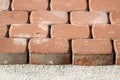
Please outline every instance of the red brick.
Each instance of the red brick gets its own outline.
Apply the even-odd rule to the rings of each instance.
[[[12,37],[20,37],[27,38],[40,37],[47,37],[48,33],[48,26],[47,25],[43,25],[29,24],[15,24],[11,25],[9,34],[11,38]]]
[[[77,40],[73,40],[72,45],[73,49],[73,53],[76,54],[102,54],[100,53],[105,54],[107,53],[108,55],[108,53],[111,54],[112,52],[112,46],[110,40],[104,39],[75,39]]]
[[[25,53],[26,51],[26,47],[27,43],[26,39],[12,38],[0,38],[0,45],[1,43],[0,49],[0,53]]]
[[[67,23],[67,19],[68,17],[66,12],[62,11],[33,11],[31,14],[30,20],[32,24],[49,24],[47,25],[52,24],[63,23]]]
[[[19,24],[26,23],[28,18],[28,16],[27,12],[19,11],[1,11],[0,14],[0,24]]]
[[[4,10],[8,10],[10,4],[10,0],[0,0],[0,11]]]
[[[120,25],[94,25],[92,28],[92,30],[93,38],[100,39],[120,39]]]
[[[72,12],[71,15],[71,24],[75,25],[88,24],[107,24],[108,21],[107,14],[103,12],[87,12],[75,11],[77,12]]]
[[[110,14],[110,18],[111,24],[120,24],[120,12],[111,12]]]
[[[63,24],[59,25],[53,25],[51,28],[51,37],[58,38],[65,38],[69,39],[78,38],[89,38],[89,27],[85,25],[83,26],[77,26],[66,24]]]
[[[114,45],[116,56],[116,65],[120,65],[120,39],[116,39],[118,40],[114,40]]]
[[[112,46],[110,40],[100,39],[76,39],[78,40],[73,40],[72,43],[73,59],[73,64],[78,65],[110,65],[114,62],[113,61]]]
[[[120,11],[120,0],[89,0],[90,10],[93,11]]]
[[[12,5],[12,10],[25,10],[29,11],[38,10],[46,10],[48,6],[48,0],[28,0],[30,1],[24,0],[13,0]]]
[[[22,39],[12,38],[0,38],[0,45],[1,43],[0,48],[0,57],[1,55],[0,60],[0,64],[22,64],[27,62],[27,56],[26,49],[27,43],[26,39]]]
[[[50,38],[52,39],[46,38],[40,38],[36,39],[36,37],[34,40],[34,38],[30,40],[29,46],[30,52],[39,53],[47,53],[45,54],[52,53],[59,53],[63,54],[61,53],[65,54],[63,53],[68,53],[68,46],[69,48],[68,41],[65,39],[60,39]]]
[[[87,4],[86,0],[51,0],[51,10],[60,10],[69,11],[82,10],[86,10],[87,6]]]
[[[49,39],[45,38],[47,39],[43,38],[38,38],[36,39],[31,39],[29,44],[30,58],[30,63],[33,64],[69,64],[70,62],[69,46],[68,41],[65,39],[57,39],[53,38]]]
[[[0,37],[5,37],[7,33],[7,26],[6,25],[2,25],[1,23],[0,28]]]

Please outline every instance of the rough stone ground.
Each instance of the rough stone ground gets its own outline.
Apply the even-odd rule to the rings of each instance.
[[[80,66],[64,65],[48,65],[50,66],[46,65],[0,65],[0,80],[120,80],[120,66],[91,66],[90,67],[86,66]]]

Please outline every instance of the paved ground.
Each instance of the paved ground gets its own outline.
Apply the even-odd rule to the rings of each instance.
[[[117,66],[101,66],[93,67],[95,66],[90,67],[78,66],[67,65],[61,66],[45,66],[39,65],[41,66],[31,65],[1,65],[0,68],[0,80],[120,80],[120,65],[119,67]]]

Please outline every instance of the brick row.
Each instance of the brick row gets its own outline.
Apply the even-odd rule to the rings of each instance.
[[[35,11],[31,12],[30,19],[30,23],[33,24],[47,25],[58,24],[63,24],[68,23],[69,19],[67,12],[63,11],[49,11],[45,10],[47,11]],[[70,21],[72,25],[86,25],[101,24],[108,24],[108,21],[109,19],[106,12],[95,12],[97,11],[89,12],[74,11],[70,13]],[[28,13],[25,11],[1,11],[0,14],[0,24],[23,24],[27,23],[28,19]],[[110,17],[111,24],[120,24],[120,15],[119,17],[120,12],[111,12],[109,17]]]
[[[58,38],[32,38],[28,44],[26,39],[14,38],[0,38],[0,45],[1,43],[0,50],[0,64],[26,64],[27,62],[27,47],[29,50],[29,63],[32,64],[67,64],[71,64],[70,60],[72,59],[72,64],[75,65],[111,65],[115,62],[113,62],[114,51],[115,50],[116,55],[116,59],[115,63],[116,65],[120,65],[120,41],[119,39],[115,39],[114,42],[114,46],[112,44],[112,42],[108,39],[73,39],[71,43],[72,45],[70,46],[68,39]],[[71,56],[70,49],[72,49],[72,58],[69,56]],[[114,47],[114,50],[113,49],[113,48]]]
[[[85,1],[87,0],[74,0],[76,1],[70,0],[51,0],[50,4],[49,1],[50,0],[39,0],[35,1],[33,0],[29,0],[29,2],[24,0],[14,0],[12,1],[12,5],[10,6],[10,0],[3,0],[5,1],[0,1],[0,10],[8,10],[9,6],[11,7],[12,10],[24,10],[28,11],[39,10],[46,10],[50,7],[47,7],[50,5],[51,10],[55,10],[70,11],[75,11],[77,10],[82,11],[86,11],[88,6],[90,9],[90,11],[103,11],[107,12],[114,11],[120,11],[120,4],[119,6],[120,1],[118,0],[99,0],[101,1],[93,0],[89,0],[89,2]],[[89,3],[89,6],[88,4]]]
[[[32,24],[12,24],[10,27],[9,33],[9,37],[14,38],[43,38],[47,37],[45,38],[49,37],[49,35],[53,38],[58,38],[73,39],[80,38],[82,39],[89,38],[90,34],[90,30],[88,26],[86,25],[77,26],[69,24],[56,24],[51,26],[51,29],[49,33],[49,29],[50,29],[48,25]],[[5,36],[5,31],[4,34]],[[2,33],[1,36],[2,38]]]
[[[92,40],[88,39],[74,39],[76,40],[72,40],[72,52],[73,50],[72,55],[73,55],[72,60],[72,64],[79,65],[112,65],[113,63],[113,56],[112,45],[110,41],[111,40],[97,39]],[[32,39],[29,44],[30,56],[30,63],[33,64],[70,64],[70,58],[69,47],[68,40],[64,39],[53,38],[51,39]]]
[[[63,23],[67,23],[68,17],[66,12],[60,11],[40,11],[36,12],[32,12],[31,15],[31,19],[30,17],[31,24],[50,24]],[[108,19],[107,18],[107,14],[102,12],[72,12],[71,15],[71,23],[74,24],[78,25],[81,24],[94,24],[107,23]],[[16,11],[9,12],[5,11],[6,12],[0,12],[0,16],[1,14],[0,18],[2,19],[0,22],[0,23],[13,24],[22,23],[26,23],[27,21],[27,17],[28,17],[26,12]],[[7,18],[7,20],[4,19]],[[112,18],[111,21],[113,20],[114,21]]]
[[[105,12],[103,12],[95,11],[89,12],[74,11],[70,13],[70,21],[72,25],[86,25],[101,24],[108,24],[108,21],[110,16],[110,20],[112,24],[120,24],[120,15],[119,17],[120,12],[111,12],[109,17],[108,17],[107,13]],[[62,11],[40,11],[36,12],[33,12],[32,11],[30,20],[31,24],[47,24],[49,25],[61,23],[63,24],[68,22],[68,16],[66,12]]]
[[[109,19],[106,12],[100,12],[96,11],[88,12],[74,11],[70,13],[70,20],[71,24],[76,25],[82,25],[86,24],[84,25],[100,24],[108,24],[108,21]],[[68,19],[68,16],[66,12],[60,11],[41,11],[43,12],[39,11],[41,12],[32,12],[30,21],[32,22],[30,23],[43,24],[50,24],[48,25],[52,24],[65,23],[67,23]],[[110,16],[110,20],[112,24],[120,24],[120,15],[119,17],[120,12],[111,12],[109,18]]]
[[[50,6],[51,10],[58,10],[67,11],[82,10],[86,10],[87,6],[87,4],[86,0],[75,0],[77,1],[69,0],[63,0],[65,1],[61,0],[51,0],[51,2],[52,3],[48,4],[49,2],[49,0],[39,0],[35,1],[33,0],[29,0],[29,2],[24,0],[13,0],[12,4],[11,8],[12,6],[12,10],[24,10],[28,11],[39,10],[44,10],[48,9],[48,5],[51,5]],[[79,5],[80,4],[82,5]]]
[[[90,29],[87,25],[83,25],[79,26],[68,24],[55,24],[51,26],[51,31],[48,25],[32,24],[12,24],[10,27],[9,33],[9,37],[16,38],[43,38],[51,36],[51,38],[58,38],[73,39],[78,39],[76,38],[82,39],[86,39],[90,38],[90,34],[92,34],[94,40],[95,39],[120,39],[120,26],[119,24],[113,25],[93,25],[91,31]],[[5,25],[1,25],[0,28],[1,32],[0,30],[0,37],[5,37],[7,34],[7,26]]]
[[[99,11],[88,12],[74,11],[75,12],[71,12],[70,15],[70,20],[71,24],[76,25],[85,25],[100,24],[107,24],[109,19],[106,12],[97,12]],[[68,16],[66,12],[60,11],[40,11],[38,12],[32,12],[30,22],[31,20],[31,24],[48,24],[48,25],[60,23],[67,23],[68,19]],[[120,12],[111,12],[110,15],[110,20],[112,24],[119,24],[120,22],[120,15],[119,17]]]

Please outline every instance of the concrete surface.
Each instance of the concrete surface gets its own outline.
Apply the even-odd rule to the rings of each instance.
[[[0,80],[120,80],[120,66],[96,66],[98,67],[93,66],[89,67],[81,66],[63,65],[59,66],[61,65],[55,65],[57,66],[53,65],[50,66],[46,65],[48,66],[40,65],[1,65],[0,68]]]

